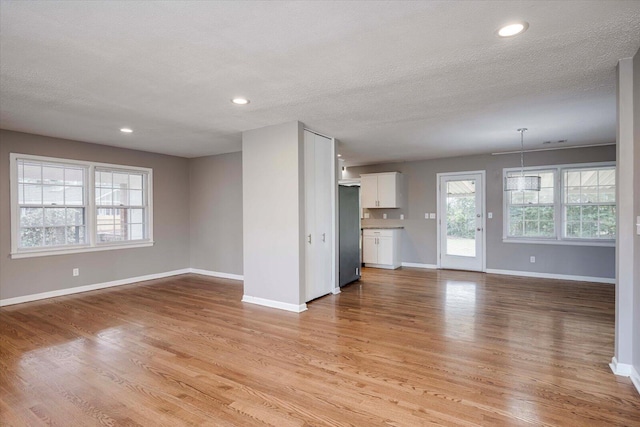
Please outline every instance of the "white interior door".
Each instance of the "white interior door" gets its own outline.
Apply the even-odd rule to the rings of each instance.
[[[439,174],[439,268],[484,271],[485,226],[484,213],[484,172],[474,172],[472,173],[448,174]]]
[[[305,130],[305,201],[306,245],[305,262],[306,270],[306,302],[332,292],[334,288],[334,283],[332,271],[333,251],[333,208],[331,187],[333,184],[331,163],[333,159],[332,140]]]

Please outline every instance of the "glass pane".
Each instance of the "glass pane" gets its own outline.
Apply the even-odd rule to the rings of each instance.
[[[545,237],[551,237],[555,236],[555,225],[553,221],[541,221],[539,226],[540,228],[540,236]]]
[[[524,191],[524,204],[537,204],[538,202],[538,191]]]
[[[540,207],[539,210],[539,216],[541,221],[553,221],[554,219],[554,208],[552,207]]]
[[[567,206],[566,209],[566,220],[570,222],[575,221],[579,222],[581,219],[581,207],[579,206]]]
[[[554,173],[552,172],[548,172],[546,173],[540,173],[539,175],[541,178],[541,188],[549,188],[553,189],[555,187],[554,182]]]
[[[582,225],[582,230],[581,237],[584,238],[595,238],[597,235],[598,228],[596,222],[583,222]]]
[[[20,227],[42,227],[44,219],[44,213],[42,208],[20,208]]]
[[[525,221],[524,224],[524,236],[530,237],[534,237],[539,235],[539,225],[538,221]]]
[[[526,207],[524,210],[524,219],[527,220],[532,220],[537,221],[539,218],[539,207]]]
[[[70,226],[66,228],[66,238],[68,244],[80,244],[85,243],[85,227],[81,226]]]
[[[599,187],[599,202],[615,202],[615,187],[613,186],[602,186],[604,187]]]
[[[598,187],[592,186],[588,187],[582,187],[581,196],[581,203],[594,203],[598,201]]]
[[[77,169],[73,168],[65,168],[65,185],[76,185],[81,186],[84,182],[84,169],[80,168]]]
[[[84,225],[84,208],[66,208],[66,225]]]
[[[114,227],[113,223],[109,223],[105,222],[97,225],[97,234],[98,242],[104,243],[109,242],[114,240]]]
[[[112,190],[113,204],[118,206],[122,204],[125,204],[125,200],[123,198],[123,190],[122,190],[118,188],[115,188]]]
[[[130,177],[130,188],[133,189],[142,189],[143,181],[143,176],[140,174],[131,174]]]
[[[446,253],[449,255],[472,257],[476,256],[475,224],[476,220],[475,189],[475,180],[447,181],[447,210],[446,214],[447,232]],[[142,192],[140,191],[140,199],[139,204],[142,204]]]
[[[43,177],[43,183],[48,184],[64,184],[64,168],[62,167],[49,166],[45,165],[42,169]]]
[[[45,220],[45,226],[60,226],[65,225],[66,219],[65,208],[45,208],[45,212],[44,216]]]
[[[580,203],[580,187],[567,187],[565,190],[565,202],[570,203]]]
[[[523,204],[524,202],[524,193],[521,191],[514,191],[512,192],[511,193],[511,204]]]
[[[592,221],[594,222],[598,220],[598,206],[583,206],[582,209],[582,221]]]
[[[598,175],[599,173],[599,185],[602,186],[615,186],[615,169],[608,169],[604,170],[599,170]]]
[[[30,185],[26,184],[23,189],[24,193],[23,194],[24,204],[35,204],[39,205],[42,204],[42,186],[38,185]]]
[[[28,183],[42,183],[42,169],[39,164],[35,165],[34,164],[24,163],[24,177],[23,182]]]
[[[144,215],[144,210],[142,209],[130,209],[130,222],[133,223],[143,223]]]
[[[110,172],[103,172],[99,171],[97,172],[96,173],[96,184],[94,184],[98,187],[102,187],[111,188],[112,186],[112,173]]]
[[[132,240],[139,240],[144,239],[143,229],[143,225],[141,224],[130,224],[129,227],[129,239]]]
[[[20,183],[24,182],[24,164],[22,161],[18,161],[17,165],[18,169],[17,174],[18,172],[18,183]]]
[[[20,241],[19,246],[25,248],[34,247],[38,247],[43,245],[43,228],[22,228],[20,231]]]
[[[112,198],[113,196],[113,190],[109,188],[102,188],[100,189],[96,189],[97,197],[96,204],[99,205],[106,205],[108,206],[113,204]]]
[[[566,225],[566,237],[573,238],[575,238],[580,237],[580,223],[578,222],[567,222]]]
[[[45,246],[57,246],[66,244],[66,240],[65,227],[45,227],[44,242]]]
[[[143,195],[141,190],[132,190],[130,191],[129,200],[129,205],[134,206],[142,206],[143,204]]]
[[[114,172],[113,175],[113,187],[116,188],[128,188],[129,186],[128,181],[129,183],[129,175],[126,173],[122,173]]]
[[[523,233],[524,221],[514,221],[510,223],[509,228],[509,234],[510,236],[519,237],[523,236]]]
[[[567,171],[566,173],[565,171],[565,187],[575,187],[580,186],[580,172],[571,171]]]
[[[67,186],[65,189],[65,205],[83,205],[83,187],[71,187]]]
[[[552,188],[542,188],[539,193],[539,203],[550,204],[554,203],[554,192]]]
[[[598,184],[598,172],[596,171],[581,171],[581,186],[597,186]]]
[[[53,204],[64,205],[64,187],[60,186],[54,186],[45,185],[43,188],[43,204],[47,205],[49,204]]]

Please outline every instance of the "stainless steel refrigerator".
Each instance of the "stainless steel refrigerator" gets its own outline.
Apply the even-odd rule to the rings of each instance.
[[[339,283],[341,287],[356,280],[360,279],[361,260],[360,249],[360,238],[361,234],[360,225],[360,187],[356,186],[349,186],[339,185]]]

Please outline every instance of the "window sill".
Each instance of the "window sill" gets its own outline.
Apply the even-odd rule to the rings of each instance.
[[[547,240],[535,239],[526,239],[506,238],[502,238],[502,243],[531,244],[555,245],[574,246],[583,246],[606,247],[615,247],[615,241],[605,241],[583,240],[557,240],[551,239]]]
[[[61,249],[51,250],[39,250],[16,252],[11,253],[11,259],[17,259],[39,257],[48,256],[63,255],[84,253],[97,252],[109,250],[126,249],[148,247],[154,246],[154,241],[143,241],[141,242],[118,244],[104,244],[99,246],[87,247],[81,247]]]

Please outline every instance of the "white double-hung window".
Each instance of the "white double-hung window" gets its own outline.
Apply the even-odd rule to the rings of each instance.
[[[18,154],[12,153],[10,157],[11,169],[11,254],[13,258],[61,254],[152,245],[152,169]]]
[[[503,241],[508,242],[574,244],[611,246],[615,245],[616,227],[616,211],[615,164],[611,162],[525,168],[525,175],[536,175],[541,177],[541,191],[504,191],[504,214]],[[504,177],[521,175],[520,167],[503,170]]]

